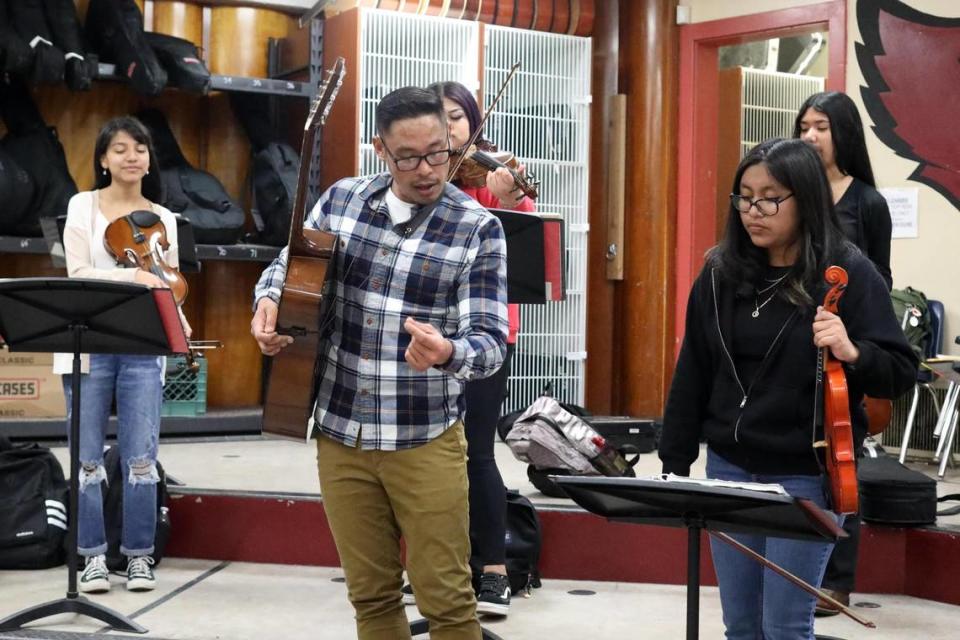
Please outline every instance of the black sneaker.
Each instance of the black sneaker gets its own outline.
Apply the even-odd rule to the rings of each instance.
[[[416,603],[412,585],[408,583],[404,585],[401,589],[402,601],[404,605],[415,605]]]
[[[83,593],[104,593],[110,591],[110,585],[108,575],[108,570],[106,564],[105,555],[89,556],[86,559],[84,568],[78,582],[78,590]]]
[[[477,613],[499,616],[506,616],[509,611],[511,592],[508,576],[494,573],[484,573],[481,577],[480,589],[477,595]]]
[[[139,556],[129,558],[127,570],[127,590],[132,591],[149,591],[154,589],[156,585],[156,580],[151,566],[155,563],[152,557],[148,556]]]

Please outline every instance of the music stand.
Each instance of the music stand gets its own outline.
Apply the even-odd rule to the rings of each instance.
[[[77,591],[77,521],[79,482],[80,353],[99,353],[157,355],[187,352],[187,344],[172,292],[167,289],[150,289],[142,285],[107,281],[63,278],[0,279],[0,335],[11,351],[73,352],[72,402],[69,447],[70,467],[67,554],[68,584],[66,597],[27,608],[0,620],[0,632],[14,630],[31,621],[62,613],[78,613],[97,619],[118,630],[145,634],[148,630],[118,613],[79,595]]]
[[[818,541],[845,537],[845,533],[828,514],[810,501],[770,492],[653,479],[597,477],[549,476],[578,504],[586,510],[614,521],[672,527],[688,528],[686,639],[695,640],[699,637],[700,538],[702,530],[730,533],[749,533],[801,540]]]

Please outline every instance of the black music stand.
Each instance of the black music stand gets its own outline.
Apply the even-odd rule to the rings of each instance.
[[[429,629],[429,622],[425,619],[420,619],[410,623],[410,631],[412,636],[422,635],[428,633]],[[502,640],[501,637],[486,629],[481,626],[482,638],[485,640]]]
[[[846,535],[829,515],[810,501],[769,492],[654,479],[594,477],[550,476],[578,504],[586,510],[614,521],[672,527],[688,528],[686,639],[695,640],[699,637],[700,542],[702,529],[730,533],[749,533],[802,540],[818,541],[842,538]]]
[[[0,620],[0,632],[16,630],[26,623],[60,613],[77,613],[97,619],[118,630],[145,634],[148,630],[118,613],[77,594],[77,522],[79,479],[80,353],[108,353],[162,355],[186,352],[186,341],[171,291],[164,289],[150,289],[142,285],[95,280],[59,278],[0,279],[0,335],[11,351],[73,352],[72,401],[69,448],[70,458],[69,503],[67,543],[68,586],[65,598],[35,605]]]

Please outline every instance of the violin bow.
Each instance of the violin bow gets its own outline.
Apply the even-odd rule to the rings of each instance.
[[[724,533],[720,532],[708,531],[710,535],[732,546],[739,551],[770,569],[804,591],[822,600],[865,627],[876,628],[876,624],[863,618],[841,603],[822,591],[812,586],[793,574]]]
[[[514,63],[491,104],[486,111],[480,122],[468,141],[463,147],[464,151],[455,164],[448,173],[448,180],[450,180],[455,176],[466,156],[465,150],[470,148],[476,141],[485,123],[502,96],[507,86],[510,82],[520,66],[520,61]]]

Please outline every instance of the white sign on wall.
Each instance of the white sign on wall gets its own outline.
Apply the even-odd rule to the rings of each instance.
[[[891,215],[892,225],[892,238],[917,238],[919,234],[918,229],[918,188],[880,188],[879,191],[887,201]]]

